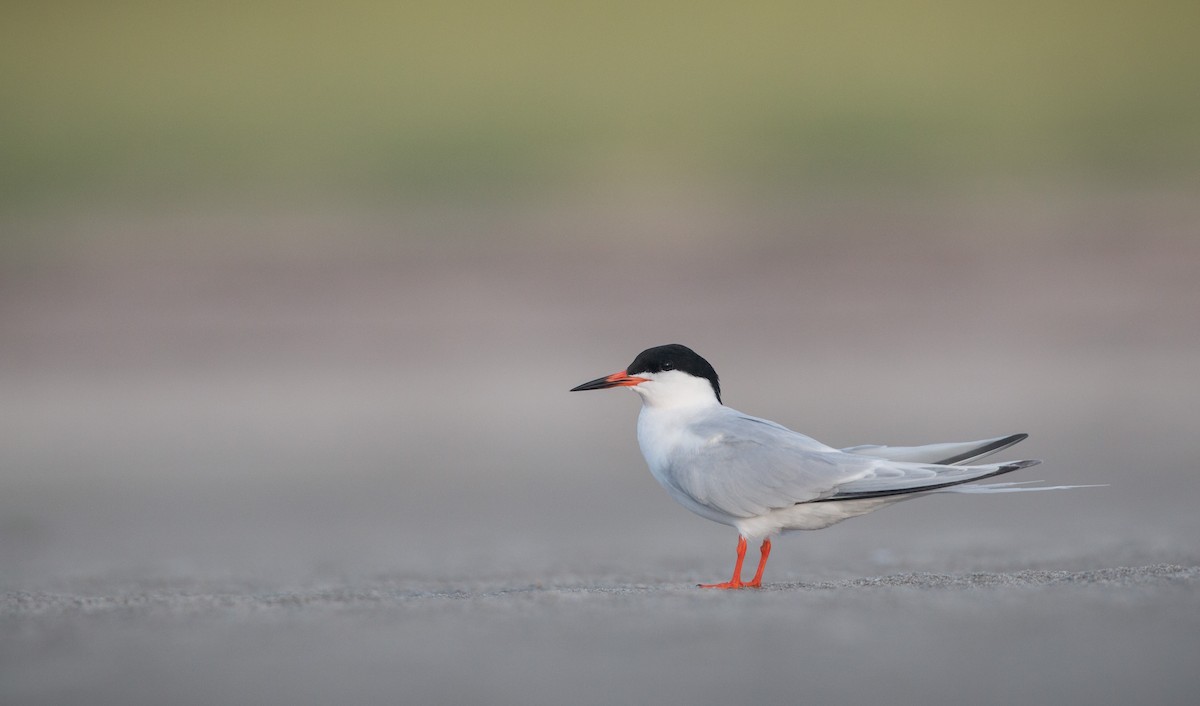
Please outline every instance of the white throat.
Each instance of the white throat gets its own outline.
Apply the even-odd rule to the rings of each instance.
[[[643,377],[648,380],[631,388],[641,396],[644,407],[668,409],[675,408],[718,406],[721,404],[718,400],[711,384],[707,379],[698,377],[676,370],[654,373],[637,373],[637,377]]]

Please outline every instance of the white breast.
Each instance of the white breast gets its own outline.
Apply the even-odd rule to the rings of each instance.
[[[693,415],[686,414],[677,409],[664,409],[647,405],[643,407],[639,415],[637,430],[639,445],[652,475],[671,495],[675,500],[691,511],[705,518],[724,524],[733,526],[737,518],[700,503],[685,491],[679,480],[679,474],[687,470],[689,464],[704,452],[704,447],[718,440],[703,438],[691,431],[689,422]]]

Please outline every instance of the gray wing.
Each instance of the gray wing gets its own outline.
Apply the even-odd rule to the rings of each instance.
[[[1026,439],[1029,435],[1022,433],[976,441],[933,444],[920,446],[902,447],[894,447],[879,445],[865,445],[841,449],[847,453],[873,457],[896,461],[944,465],[961,465],[976,461],[1010,447]]]
[[[701,442],[694,451],[680,454],[667,473],[671,485],[700,505],[734,517],[755,517],[777,509],[834,495],[843,484],[873,477],[876,468],[887,462],[880,459],[846,454],[772,422],[740,414],[728,407],[711,418],[694,424],[692,430]]]
[[[697,503],[733,517],[752,517],[800,503],[878,497],[931,491],[1005,473],[1039,463],[1034,461],[974,466],[917,463],[841,451],[779,425],[725,408],[722,414],[696,424],[693,429],[703,442],[695,452],[681,456],[669,471],[670,483]],[[932,456],[962,456],[970,445],[975,458],[1020,441],[1025,435],[1003,438],[1007,443],[990,450],[984,449],[1002,439],[964,444],[945,444],[915,449],[933,449]]]
[[[847,500],[873,498],[928,492],[952,487],[999,475],[1039,464],[1039,460],[1024,460],[1005,463],[971,466],[954,466],[913,464],[901,462],[884,462],[870,476],[840,485],[832,495],[820,498],[815,501]]]

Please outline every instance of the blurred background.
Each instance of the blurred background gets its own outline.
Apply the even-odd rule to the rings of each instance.
[[[837,445],[925,443],[1031,432],[1015,455],[1046,460],[1024,479],[1112,485],[1093,491],[927,499],[778,543],[767,580],[828,580],[898,571],[1077,569],[1196,560],[1196,401],[1200,386],[1200,60],[1197,3],[1046,0],[983,4],[870,1],[851,3],[256,2],[6,2],[0,10],[0,584],[9,589],[61,587],[75,581],[246,580],[264,586],[375,575],[415,581],[497,580],[530,583],[575,577],[652,582],[724,579],[736,540],[731,530],[689,515],[653,483],[635,445],[636,398],[624,392],[566,394],[572,385],[624,368],[642,348],[673,341],[693,346],[722,373],[726,403]]]
[[[624,367],[641,348],[677,340],[695,347],[725,376],[728,402],[837,444],[926,442],[1031,431],[1023,452],[1048,459],[1042,473],[1056,482],[1119,482],[1120,490],[960,504],[1005,518],[1015,506],[1061,534],[1084,522],[1129,541],[1193,520],[1195,480],[1192,425],[1199,381],[1200,113],[1194,3],[1043,2],[965,9],[958,4],[612,3],[586,9],[539,2],[442,4],[6,3],[0,33],[3,385],[3,548],[6,579],[136,565],[152,574],[206,564],[309,571],[333,559],[380,571],[475,566],[473,554],[523,548],[540,562],[571,562],[556,538],[578,533],[603,548],[658,526],[730,539],[675,508],[644,471],[633,437],[634,397],[564,394],[571,385]],[[942,531],[903,507],[885,525],[914,519],[913,531]],[[700,552],[704,541],[683,541],[669,551]]]

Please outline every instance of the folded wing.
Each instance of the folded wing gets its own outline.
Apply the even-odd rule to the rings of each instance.
[[[927,465],[898,462],[886,462],[877,467],[869,476],[839,485],[831,496],[819,498],[818,501],[850,500],[884,497],[935,491],[980,480],[1036,465],[1041,462],[1036,460],[1024,460],[1007,463],[970,466]]]
[[[885,462],[879,459],[846,454],[772,422],[744,415],[726,407],[716,409],[711,418],[692,423],[695,445],[692,449],[681,449],[665,472],[664,483],[693,502],[725,515],[744,518],[764,515],[770,511],[834,494],[840,485],[871,476],[877,466]]]
[[[960,465],[974,462],[1017,444],[1027,438],[1028,434],[1021,433],[1007,436],[975,441],[965,442],[944,443],[906,447],[875,445],[864,445],[841,449],[847,453],[895,461],[943,465]]]
[[[1032,460],[972,466],[958,465],[1003,450],[1027,437],[1023,434],[969,442],[910,447],[871,446],[837,450],[777,424],[725,409],[722,416],[694,426],[701,443],[694,453],[681,458],[668,470],[668,483],[699,505],[735,517],[752,517],[800,503],[874,498],[935,491],[1025,468],[1040,463]]]

